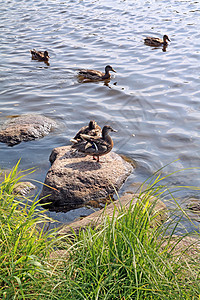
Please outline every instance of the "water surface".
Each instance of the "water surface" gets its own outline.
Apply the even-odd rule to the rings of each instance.
[[[177,159],[178,159],[163,170],[166,175],[182,168],[197,168],[190,170],[186,170],[168,179],[168,183],[200,186],[199,166],[200,152],[200,141],[199,137],[200,125],[199,83],[200,75],[200,25],[199,20],[200,10],[198,1],[124,1],[114,0],[78,1],[74,0],[62,1],[32,1],[2,0],[1,4],[0,19],[0,41],[1,45],[0,60],[0,123],[11,115],[31,113],[41,114],[56,119],[61,125],[60,130],[51,134],[40,140],[20,144],[12,148],[0,143],[0,167],[11,168],[21,157],[21,169],[36,167],[36,172],[32,177],[43,182],[50,165],[48,158],[53,148],[70,144],[69,140],[84,125],[94,118],[100,126],[108,124],[119,131],[113,135],[115,152],[128,156],[136,162],[137,167],[127,183],[142,182],[159,169]],[[104,82],[80,83],[77,79],[77,70],[82,67],[103,70],[108,63],[118,72],[113,75],[108,86]],[[172,41],[164,53],[161,48],[154,48],[144,45],[143,40],[144,36],[162,36],[167,33]],[[41,62],[31,60],[30,49],[49,50],[51,58],[49,66]],[[72,221],[76,212],[56,215],[64,222]],[[182,197],[198,196],[198,192],[186,191]]]

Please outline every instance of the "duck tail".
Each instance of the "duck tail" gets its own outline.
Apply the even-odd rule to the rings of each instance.
[[[74,143],[72,144],[77,144],[79,142],[77,140],[72,138],[71,140],[70,138],[70,142]]]

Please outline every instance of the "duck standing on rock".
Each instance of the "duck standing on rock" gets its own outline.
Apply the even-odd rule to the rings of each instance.
[[[93,120],[91,120],[88,125],[81,128],[74,137],[70,141],[75,144],[79,142],[83,141],[81,134],[85,134],[93,137],[98,136],[96,137],[101,137],[102,131],[100,126]]]
[[[156,47],[163,46],[167,46],[168,44],[167,40],[168,41],[170,41],[169,37],[166,35],[164,35],[163,38],[163,40],[159,38],[152,37],[148,37],[144,38],[144,43],[147,45]]]
[[[32,59],[35,60],[43,61],[48,62],[49,58],[50,58],[48,52],[49,51],[43,51],[45,52],[41,51],[37,51],[34,49],[32,50],[30,50],[30,51],[32,55]]]
[[[112,139],[109,134],[109,132],[117,132],[117,130],[114,130],[111,126],[107,125],[105,125],[102,130],[102,137],[92,137],[88,135],[84,134],[81,134],[81,138],[84,140],[75,144],[71,147],[74,148],[83,153],[87,155],[93,156],[93,160],[97,158],[97,162],[99,162],[99,156],[102,156],[108,153],[112,150],[114,144]]]
[[[109,72],[112,71],[116,73],[116,71],[109,65],[108,64],[105,68],[105,73],[101,72],[101,71],[86,69],[79,70],[78,76],[79,76],[81,80],[87,79],[95,81],[101,80],[105,80],[110,79],[110,75],[111,76]]]

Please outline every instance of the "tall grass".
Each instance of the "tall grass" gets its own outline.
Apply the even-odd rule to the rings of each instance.
[[[160,199],[162,195],[171,193],[166,186],[157,186],[156,183],[160,182],[160,175],[158,175],[148,185],[145,192],[140,191],[139,199],[135,205],[130,205],[128,210],[120,209],[117,216],[114,211],[112,217],[105,216],[104,220],[99,229],[96,230],[89,227],[78,235],[74,234],[75,240],[68,253],[69,257],[63,271],[65,275],[65,280],[59,282],[59,284],[55,287],[57,299],[82,299],[86,300],[93,299],[186,299],[200,299],[199,263],[200,253],[197,249],[194,256],[190,257],[190,246],[187,245],[177,252],[174,250],[184,241],[184,236],[174,238],[173,234],[180,221],[172,217],[165,224],[157,226],[155,220],[158,217],[155,209],[157,198],[152,202],[152,196],[158,195]],[[169,230],[171,227],[171,234],[166,236]],[[55,296],[52,292],[52,300]]]
[[[119,299],[123,300],[132,299],[174,299],[199,299],[200,292],[199,273],[199,254],[197,246],[193,252],[187,244],[181,250],[175,251],[183,240],[183,236],[174,239],[174,233],[180,222],[181,216],[179,220],[172,216],[163,224],[158,223],[156,206],[157,196],[161,198],[167,194],[172,194],[166,186],[157,186],[161,179],[160,174],[148,183],[145,191],[140,191],[138,200],[135,205],[130,205],[128,209],[121,208],[114,211],[110,217],[105,214],[102,223],[95,229],[89,226],[79,233],[68,236],[58,236],[55,231],[49,232],[44,231],[45,223],[49,221],[44,212],[38,209],[38,203],[36,199],[32,202],[28,199],[20,199],[13,194],[13,189],[19,178],[25,175],[18,171],[16,166],[4,179],[0,186],[0,299],[47,299],[55,300],[82,299],[86,300],[109,299]],[[155,196],[155,201],[152,201],[152,196]]]
[[[41,289],[45,278],[49,277],[51,270],[47,262],[46,258],[52,250],[52,240],[54,240],[54,234],[49,232],[48,234],[44,232],[45,223],[49,221],[43,212],[38,210],[38,201],[31,201],[25,198],[21,199],[13,193],[14,188],[17,182],[23,178],[27,172],[18,171],[18,163],[7,176],[5,171],[4,181],[0,184],[0,299],[31,299],[32,296],[36,291]]]

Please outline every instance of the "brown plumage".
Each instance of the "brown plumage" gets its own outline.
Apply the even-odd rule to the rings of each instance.
[[[74,138],[70,140],[71,142],[75,144],[81,141],[83,141],[82,137],[80,136],[83,134],[84,134],[95,137],[96,136],[101,137],[102,131],[100,126],[98,125],[97,124],[94,120],[91,120],[88,125],[81,128],[74,137]]]
[[[171,40],[169,38],[166,34],[165,36],[164,34],[163,39],[152,37],[148,37],[144,38],[144,43],[147,45],[157,47],[161,46],[165,46],[168,45],[168,42],[166,42]]]
[[[109,134],[109,132],[117,132],[113,128],[108,125],[105,125],[102,130],[102,137],[93,137],[83,134],[81,134],[82,141],[71,146],[74,148],[83,153],[87,155],[93,156],[93,159],[97,158],[97,162],[99,162],[99,156],[102,156],[108,153],[112,150],[114,144],[112,139]]]
[[[40,51],[36,51],[35,49],[31,50],[30,51],[32,55],[32,59],[35,60],[43,61],[47,62],[48,61],[50,57],[49,56],[48,51],[43,51],[45,52]]]
[[[110,79],[110,75],[111,76],[109,72],[111,71],[116,72],[110,65],[107,65],[105,68],[105,73],[101,72],[101,71],[86,69],[79,70],[78,76],[83,80],[83,79],[87,79],[96,81],[99,80],[103,80]]]

